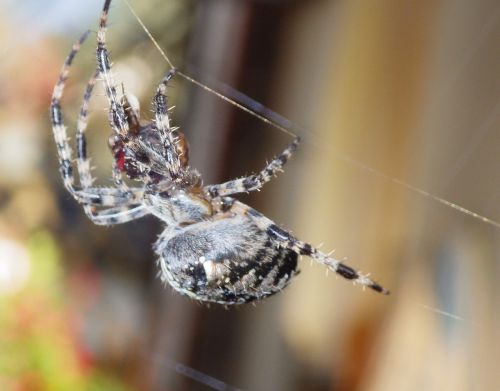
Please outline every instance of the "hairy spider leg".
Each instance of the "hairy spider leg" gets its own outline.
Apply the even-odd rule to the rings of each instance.
[[[99,210],[93,210],[90,216],[87,212],[87,215],[95,225],[103,225],[108,226],[126,223],[143,217],[150,213],[146,206],[139,204],[134,204],[132,205],[126,205]]]
[[[96,71],[89,80],[87,84],[78,117],[76,133],[76,147],[77,159],[76,159],[80,182],[83,188],[88,188],[92,186],[93,180],[91,173],[90,162],[87,156],[87,143],[85,133],[88,122],[88,110],[90,101],[98,72]]]
[[[87,156],[86,139],[85,133],[88,123],[88,109],[93,90],[100,71],[96,71],[93,76],[89,79],[82,102],[77,123],[76,141],[77,161],[77,166],[81,183],[83,188],[90,188],[94,180],[91,175],[90,166],[90,161]],[[116,168],[116,160],[113,160],[112,174],[114,183],[118,186],[118,191],[121,191],[130,198],[138,198],[142,197],[142,190],[138,188],[130,189],[123,181],[121,177],[121,172]]]
[[[114,131],[120,135],[125,142],[128,138],[129,134],[129,127],[124,107],[117,96],[117,91],[111,68],[108,51],[106,45],[106,34],[108,14],[111,0],[106,0],[103,7],[99,21],[99,25],[97,35],[97,48],[96,52],[97,60],[97,67],[99,71],[101,79],[103,80],[107,97],[110,105],[109,112],[109,122]]]
[[[97,217],[96,224],[108,224],[123,222],[141,217],[147,213],[141,205],[130,205],[131,201],[129,196],[113,188],[101,188],[91,187],[92,179],[90,175],[90,169],[86,155],[86,143],[84,133],[86,125],[87,109],[92,90],[92,79],[87,87],[85,96],[80,113],[77,135],[77,164],[83,186],[75,186],[75,180],[73,171],[72,154],[60,104],[70,67],[78,51],[89,34],[87,30],[73,46],[64,63],[53,92],[51,103],[51,120],[54,137],[56,144],[61,174],[65,187],[76,200],[84,205],[86,212],[97,206],[103,207],[108,206],[113,208],[107,211],[100,211],[103,217]],[[138,192],[134,198],[140,197]]]
[[[175,74],[175,69],[171,69],[158,85],[156,93],[153,99],[153,108],[155,115],[155,124],[160,136],[160,138],[163,148],[163,157],[167,164],[167,168],[172,179],[176,179],[178,178],[182,168],[180,158],[175,147],[176,140],[171,128],[168,113],[168,102],[166,94],[168,82],[172,79]]]
[[[69,68],[75,56],[83,43],[88,36],[89,32],[87,30],[73,46],[64,63],[53,91],[50,110],[51,112],[51,122],[58,155],[61,175],[63,179],[64,185],[69,192],[77,199],[77,191],[75,188],[75,181],[73,171],[73,166],[71,162],[71,149],[68,142],[68,138],[66,128],[64,124],[60,102],[64,89],[66,80],[69,73]],[[92,198],[89,198],[90,203]]]
[[[105,188],[91,188],[93,180],[90,169],[90,162],[87,156],[86,139],[85,133],[88,125],[88,108],[98,74],[97,70],[87,83],[81,106],[77,123],[76,142],[76,147],[77,157],[76,161],[81,184],[83,189],[90,189],[104,196],[112,197],[107,204],[110,208],[99,210],[96,209],[96,205],[83,204],[83,208],[86,214],[95,224],[102,225],[109,225],[118,224],[137,219],[147,214],[147,210],[141,206],[141,202],[143,195],[142,189],[136,188],[131,189],[127,187],[115,189]],[[114,175],[115,183],[122,178]],[[120,199],[116,195],[121,195]]]
[[[108,145],[113,153],[112,166],[112,177],[113,181],[118,188],[126,192],[130,191],[128,185],[124,182],[122,174],[123,172],[122,168],[125,161],[116,157],[116,151],[114,151],[108,140]],[[139,122],[139,113],[132,109],[132,108],[125,93],[123,85],[122,86],[123,93],[122,98],[122,104],[123,104],[129,126],[129,132],[136,132],[140,125]],[[116,143],[116,139],[121,140],[119,136],[115,133],[110,137],[114,137]]]
[[[74,58],[85,40],[88,36],[89,32],[87,30],[73,46],[64,63],[53,91],[50,108],[52,129],[56,145],[61,175],[63,179],[64,186],[77,201],[81,203],[95,205],[105,205],[116,206],[120,200],[114,197],[116,194],[113,189],[105,189],[87,188],[83,190],[81,187],[75,186],[75,180],[73,171],[72,156],[72,152],[70,147],[61,107],[61,100],[65,86],[65,82],[68,77],[70,67]]]
[[[213,198],[221,196],[227,196],[245,192],[258,190],[266,183],[279,173],[297,148],[300,142],[300,137],[296,136],[286,149],[277,156],[258,173],[250,176],[229,181],[221,184],[209,185],[204,188],[205,193],[209,194]]]
[[[331,270],[342,277],[355,283],[369,288],[375,291],[386,295],[390,293],[389,291],[365,275],[357,271],[351,267],[331,257],[309,244],[299,240],[277,225],[271,220],[252,208],[236,200],[231,209],[244,214],[254,221],[259,228],[266,232],[270,239],[274,241],[279,246],[293,251],[300,255],[305,255],[326,266]]]

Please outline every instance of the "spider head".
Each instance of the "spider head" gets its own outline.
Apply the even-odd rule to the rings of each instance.
[[[108,145],[113,155],[117,169],[125,174],[128,178],[148,183],[158,183],[162,181],[175,181],[180,182],[185,186],[194,186],[197,182],[188,166],[189,160],[189,146],[186,138],[183,133],[176,129],[171,130],[173,141],[173,152],[178,155],[182,176],[174,179],[169,172],[165,149],[163,145],[158,131],[155,126],[154,122],[144,123],[140,121],[140,112],[138,100],[132,94],[124,94],[120,101],[125,110],[129,131],[126,137],[116,133],[112,134],[108,141]]]

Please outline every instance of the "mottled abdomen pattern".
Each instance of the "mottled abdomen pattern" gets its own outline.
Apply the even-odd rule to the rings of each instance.
[[[245,216],[228,214],[217,219],[204,221],[183,227],[168,228],[162,233],[155,246],[159,259],[162,280],[169,283],[179,292],[198,300],[228,304],[240,304],[264,298],[282,290],[297,272],[297,254],[293,251],[279,247],[269,237],[267,233],[256,226],[254,222]]]

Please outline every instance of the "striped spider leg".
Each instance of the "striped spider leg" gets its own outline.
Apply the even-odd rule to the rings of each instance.
[[[85,135],[87,112],[88,106],[95,81],[95,75],[89,80],[81,108],[77,128],[76,144],[77,156],[77,167],[81,185],[76,186],[73,170],[72,153],[65,125],[64,126],[62,111],[60,103],[71,64],[82,44],[88,36],[88,31],[73,46],[64,63],[53,92],[51,103],[51,122],[59,160],[60,170],[65,187],[78,202],[82,204],[87,215],[97,224],[111,224],[115,215],[120,216],[120,222],[128,221],[129,217],[125,212],[130,211],[134,218],[138,218],[138,212],[142,207],[139,202],[142,196],[139,188],[127,193],[115,188],[97,187],[92,186],[93,179],[91,175],[89,161],[86,155],[86,142]],[[105,207],[105,210],[97,212],[96,208]]]

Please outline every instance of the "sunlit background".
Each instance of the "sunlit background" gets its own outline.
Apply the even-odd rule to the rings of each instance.
[[[151,32],[179,68],[221,90],[233,87],[295,122],[304,142],[283,173],[259,193],[239,197],[297,235],[368,273],[393,292],[387,297],[362,290],[303,258],[299,277],[284,292],[261,303],[235,308],[202,305],[180,296],[160,283],[151,245],[163,228],[153,217],[110,228],[94,226],[62,186],[48,116],[52,88],[72,43],[88,28],[95,32],[103,0],[0,1],[0,390],[381,390],[498,390],[500,353],[500,223],[500,165],[499,76],[500,4],[494,0],[402,1],[170,0],[130,1]],[[172,117],[191,141],[191,164],[200,170],[208,184],[257,171],[290,141],[290,137],[179,78],[167,94],[176,108]],[[113,1],[108,38],[117,81],[140,98],[142,116],[151,118],[150,98],[168,66],[122,0]],[[90,108],[89,150],[98,184],[109,184],[111,158],[105,143],[110,133],[106,118],[107,104],[100,86]],[[95,68],[93,33],[77,58],[62,102],[66,121],[72,135],[85,84]],[[455,203],[488,219],[474,217],[445,203]]]

